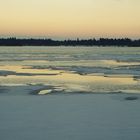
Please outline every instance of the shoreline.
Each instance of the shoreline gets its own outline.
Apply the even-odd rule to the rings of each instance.
[[[90,47],[99,46],[105,47],[109,46],[119,47],[140,47],[140,39],[133,40],[129,38],[101,38],[97,39],[93,38],[89,39],[81,39],[69,40],[71,39],[65,40],[56,40],[44,38],[45,39],[25,38],[21,38],[23,39],[12,37],[10,38],[0,38],[0,46],[52,46],[50,47],[57,46],[57,47],[64,46],[68,47],[71,46],[75,46],[75,47],[79,46],[79,47],[83,46]]]

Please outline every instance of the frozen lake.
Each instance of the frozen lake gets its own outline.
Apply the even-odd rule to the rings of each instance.
[[[0,50],[0,139],[5,140],[47,140],[45,139],[52,140],[86,140],[105,140],[103,139],[112,140],[125,140],[140,139],[140,108],[139,110],[140,102],[140,48],[130,47],[83,47],[21,47],[1,47]]]
[[[72,140],[84,140],[86,139],[91,140],[95,139],[98,140],[102,140],[106,139],[111,140],[125,140],[140,139],[140,110],[139,108],[140,104],[140,100],[130,101],[124,100],[129,95],[93,94],[82,94],[66,95],[63,94],[59,95],[37,96],[0,96],[0,138],[4,140],[38,140],[47,140],[45,139],[53,140],[57,139],[58,140]],[[140,98],[139,94],[134,96],[136,96]]]

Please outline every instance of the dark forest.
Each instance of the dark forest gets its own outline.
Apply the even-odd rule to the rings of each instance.
[[[140,39],[134,40],[128,38],[114,39],[103,38],[97,39],[83,39],[67,40],[60,40],[44,39],[36,39],[32,38],[28,39],[10,38],[0,38],[0,46],[105,46],[103,47],[110,46],[114,46],[123,47],[127,46],[134,47],[140,47]]]

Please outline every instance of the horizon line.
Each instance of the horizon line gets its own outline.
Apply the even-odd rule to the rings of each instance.
[[[18,37],[14,36],[6,37],[1,37],[0,35],[0,39],[31,39],[40,40],[38,39],[42,40],[40,39],[44,40],[45,38],[45,40],[49,39],[54,41],[58,41],[73,40],[80,40],[78,41],[83,40],[93,40],[108,39],[114,39],[112,40],[117,39],[115,40],[124,39],[128,39],[133,41],[138,40],[140,40],[140,38],[134,39],[135,38],[125,37],[95,37],[83,38],[77,37],[72,39],[72,38],[59,39],[55,39],[52,37],[53,38],[47,37],[49,38],[45,37]]]

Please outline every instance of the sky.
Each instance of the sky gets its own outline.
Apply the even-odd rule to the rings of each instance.
[[[97,38],[101,37],[116,38],[126,37],[131,38],[140,38],[140,0],[0,0],[0,36],[7,37],[12,37],[10,36],[19,37],[41,37],[58,39],[85,38]]]

